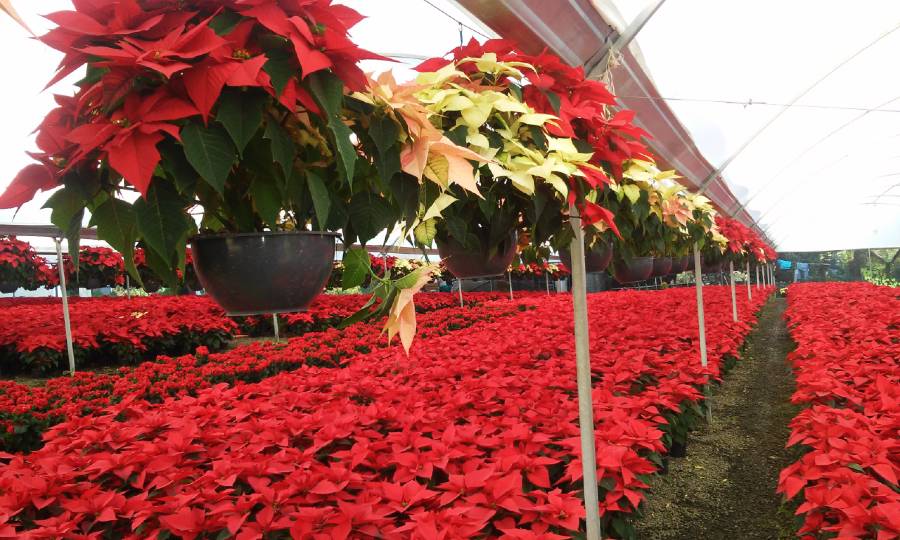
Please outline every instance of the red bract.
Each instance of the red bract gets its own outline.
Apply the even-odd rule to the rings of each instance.
[[[538,295],[515,301],[496,301],[477,308],[449,308],[429,314],[439,317],[455,310],[459,322],[483,315],[478,324],[447,333],[456,322],[441,321],[434,334],[416,341],[408,356],[397,347],[384,346],[359,354],[354,346],[376,344],[377,324],[361,323],[344,331],[307,335],[282,344],[255,344],[218,355],[186,356],[140,367],[111,382],[123,402],[73,416],[46,433],[44,447],[27,456],[2,456],[9,463],[0,469],[0,515],[11,534],[42,538],[70,531],[126,538],[153,536],[167,531],[184,537],[228,535],[257,538],[266,532],[302,538],[568,538],[577,533],[583,513],[579,497],[580,457],[572,327],[570,297]],[[601,506],[607,523],[634,510],[646,493],[646,477],[664,447],[666,423],[682,408],[703,399],[699,388],[717,378],[724,355],[735,355],[765,294],[741,302],[742,322],[732,323],[728,288],[708,287],[710,367],[700,368],[689,290],[592,294],[590,303],[598,461],[603,476]],[[328,344],[344,351],[332,365],[305,361]],[[290,363],[297,369],[256,382],[277,366]],[[108,500],[109,512],[85,500],[91,496]],[[233,374],[265,365],[245,380]],[[148,399],[155,392],[180,395],[174,399]]]
[[[789,499],[799,499],[797,513],[804,516],[804,524],[798,533],[814,535],[836,534],[841,538],[897,538],[900,533],[900,493],[897,486],[900,473],[900,299],[895,289],[863,283],[793,284],[788,291],[789,304],[786,316],[797,349],[788,355],[796,373],[797,389],[792,399],[794,403],[812,405],[794,417],[789,445],[801,445],[808,452],[781,472],[778,490]]]
[[[43,258],[37,255],[35,251],[29,243],[19,240],[14,236],[2,236],[0,240],[0,286],[7,292],[11,292],[20,287],[25,289],[34,290],[40,287],[50,287],[55,284],[53,271]]]

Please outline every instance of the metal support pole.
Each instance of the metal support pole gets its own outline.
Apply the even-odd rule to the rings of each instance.
[[[277,314],[272,315],[273,319],[274,337],[276,342],[280,341],[279,323]]]
[[[126,273],[125,280],[126,291],[126,295],[129,300],[131,299],[130,275]]]
[[[762,285],[763,289],[765,289],[767,285],[766,284],[766,276],[765,267],[763,267],[760,271],[762,281]]]
[[[548,296],[550,295],[549,278],[549,274],[545,272],[546,290]]]
[[[68,302],[67,295],[65,270],[63,260],[60,237],[54,238],[56,246],[60,286],[62,301],[64,324],[70,375],[75,375],[75,363],[73,343]]]
[[[462,286],[462,279],[457,277],[460,307],[464,307],[463,297]]]
[[[585,540],[597,540],[601,538],[596,454],[592,400],[592,393],[586,289],[586,273],[584,255],[584,235],[580,216],[574,206],[570,204],[570,222],[574,235],[570,248],[572,256],[572,264],[574,321],[580,436],[581,441],[584,497],[587,529]]]
[[[754,265],[756,281],[756,288],[759,289],[760,287],[760,276],[758,263]]]
[[[750,279],[750,263],[748,258],[746,265],[746,283],[748,299],[752,301],[752,291]]]
[[[514,300],[513,291],[512,279],[511,272],[508,272],[509,288],[509,294],[510,300]]]
[[[706,368],[708,362],[704,312],[702,285],[702,275],[700,251],[696,242],[694,248],[694,263],[695,283],[697,303],[698,321],[700,345],[701,365]]]
[[[736,301],[735,282],[734,274],[733,261],[729,261],[730,286],[732,305],[733,319],[734,323],[738,321],[738,314]]]

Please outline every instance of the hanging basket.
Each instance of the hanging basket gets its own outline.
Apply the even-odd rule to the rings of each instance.
[[[613,248],[611,244],[607,242],[601,242],[589,250],[585,251],[585,271],[589,273],[594,272],[601,272],[607,269],[611,261],[613,253]],[[571,271],[572,267],[572,260],[570,250],[560,250],[560,258],[564,265]]]
[[[485,249],[475,251],[465,248],[450,238],[445,239],[435,238],[441,260],[449,271],[457,278],[478,278],[499,276],[505,274],[516,253],[516,236],[513,231],[506,240],[498,247],[497,252],[490,257]]]
[[[671,272],[673,261],[671,257],[658,257],[653,259],[653,268],[652,272],[651,277],[661,277],[667,275]]]
[[[613,263],[613,277],[620,283],[629,283],[649,279],[653,271],[654,264],[653,257],[637,257],[627,260],[618,260]]]
[[[16,291],[19,287],[19,283],[12,281],[0,281],[0,293],[12,293]]]
[[[323,289],[332,271],[337,233],[325,232],[292,231],[209,235],[199,235],[192,240],[193,263],[199,282],[210,296],[232,316],[303,311]]]
[[[680,257],[672,257],[672,266],[670,272],[672,274],[679,274],[687,270],[690,257],[688,256],[684,256]]]

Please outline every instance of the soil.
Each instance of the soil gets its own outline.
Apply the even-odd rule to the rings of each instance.
[[[793,377],[784,357],[794,347],[782,317],[786,302],[784,298],[773,298],[762,309],[757,326],[748,338],[742,358],[712,395],[712,421],[691,434],[687,448],[687,458],[669,460],[669,474],[654,477],[642,519],[637,521],[637,538],[644,540],[776,540],[794,538],[794,519],[789,510],[782,506],[781,496],[775,492],[779,471],[797,458],[796,452],[785,448],[789,432],[788,423],[799,410],[788,401],[794,389]]]

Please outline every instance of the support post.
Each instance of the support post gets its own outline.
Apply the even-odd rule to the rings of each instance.
[[[126,273],[125,280],[126,291],[126,295],[129,300],[131,299],[130,275]]]
[[[276,342],[280,341],[280,336],[278,316],[277,314],[272,314],[273,319],[274,337]]]
[[[548,296],[550,295],[549,278],[549,274],[545,272],[546,291]]]
[[[766,274],[765,267],[763,267],[760,272],[762,281],[762,286],[765,290],[766,286]]]
[[[730,286],[732,305],[733,319],[734,323],[738,321],[738,314],[736,300],[735,281],[734,274],[733,261],[729,261]]]
[[[511,272],[508,272],[509,293],[510,300],[514,300],[513,291],[512,279]]]
[[[74,376],[75,372],[75,362],[71,327],[67,293],[66,279],[61,246],[61,241],[59,237],[54,238],[56,246],[60,286],[62,301],[64,324],[70,375]]]
[[[756,281],[756,288],[759,289],[760,287],[760,279],[759,268],[758,263],[754,265]]]
[[[750,263],[748,258],[746,265],[746,283],[748,299],[752,300],[752,291],[750,279]]]
[[[586,289],[586,275],[584,255],[584,236],[581,219],[574,205],[570,205],[570,224],[575,235],[570,245],[572,256],[572,265],[574,322],[580,435],[581,442],[585,511],[586,509],[586,540],[597,540],[601,539],[596,455],[592,398],[592,393]]]
[[[704,311],[702,284],[702,275],[700,251],[696,242],[694,245],[694,265],[695,283],[697,303],[698,321],[700,346],[701,364],[705,369],[708,363]]]
[[[462,286],[462,279],[457,277],[460,307],[464,307],[463,297]]]

